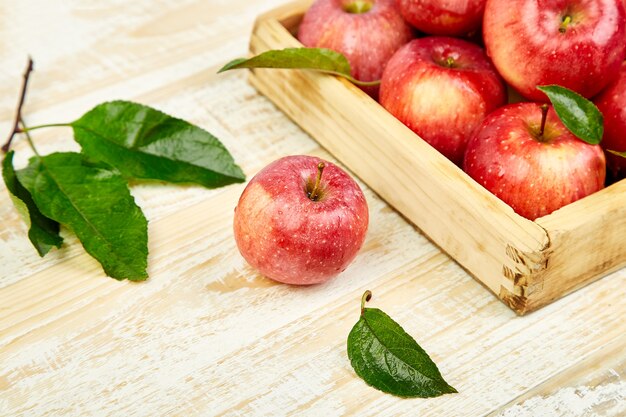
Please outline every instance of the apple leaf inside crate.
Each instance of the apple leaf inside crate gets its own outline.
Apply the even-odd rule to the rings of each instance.
[[[332,50],[324,48],[288,48],[280,50],[273,50],[267,51],[248,59],[244,58],[235,59],[222,67],[218,72],[219,73],[229,70],[247,68],[269,68],[292,69],[301,69],[314,70],[344,77],[356,85],[365,86],[376,86],[380,84],[380,81],[373,81],[369,82],[357,80],[351,76],[351,67],[346,57],[342,54]]]
[[[546,94],[552,103],[556,113],[567,129],[580,139],[590,144],[599,144],[602,139],[603,133],[603,115],[593,103],[572,90],[557,85],[537,86],[537,88]]]

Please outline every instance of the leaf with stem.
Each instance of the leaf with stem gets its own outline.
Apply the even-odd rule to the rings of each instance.
[[[380,81],[361,81],[356,79],[351,76],[351,67],[346,57],[342,54],[332,50],[324,48],[288,48],[280,50],[270,50],[248,59],[244,58],[236,59],[228,63],[221,68],[218,73],[234,69],[251,68],[305,69],[318,71],[343,77],[355,84],[361,86],[376,86],[380,84]]]
[[[175,183],[195,183],[210,188],[214,188],[245,181],[245,175],[232,156],[219,140],[208,132],[190,123],[141,104],[125,101],[114,101],[97,105],[74,122],[49,124],[30,127],[29,131],[42,128],[64,126],[73,127],[75,140],[81,145],[82,153],[92,160],[104,162],[118,170],[125,178],[163,181]]]
[[[141,104],[125,101],[114,101],[98,105],[71,124],[77,141],[81,146],[83,153],[92,159],[105,162],[119,170],[127,178],[158,180],[177,183],[195,183],[212,188],[245,181],[245,175],[228,151],[219,140],[208,132],[192,124]]]
[[[577,137],[586,142],[593,145],[599,144],[602,139],[603,133],[603,115],[593,103],[572,90],[557,85],[537,86],[537,88],[548,96],[558,116],[568,130]]]
[[[368,384],[379,390],[401,397],[434,397],[449,393],[458,392],[444,380],[435,364],[429,356],[401,326],[379,309],[365,308],[365,302],[371,298],[371,291],[366,291],[363,295],[361,302],[361,316],[349,334],[347,343],[348,355],[352,365],[357,374]]]

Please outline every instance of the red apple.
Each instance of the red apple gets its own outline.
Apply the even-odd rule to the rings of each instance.
[[[527,102],[507,105],[490,114],[468,144],[463,166],[465,171],[488,190],[513,208],[515,212],[531,220],[546,215],[563,206],[582,198],[603,188],[605,177],[605,159],[601,146],[588,144],[577,138],[567,130],[551,107],[544,104],[546,118],[542,118],[544,111],[539,104]],[[542,119],[545,126],[542,131]]]
[[[406,20],[412,25],[421,31],[432,35],[463,36],[468,35],[477,30],[482,22],[484,8],[486,0],[397,0],[398,7]]]
[[[393,0],[318,0],[306,11],[298,32],[298,39],[306,46],[332,49],[345,55],[351,65],[352,75],[355,79],[362,81],[379,81],[386,63],[396,50],[412,38],[411,27],[404,21]],[[378,92],[378,87],[363,87],[364,91],[376,99]]]
[[[626,18],[622,0],[487,0],[484,13],[483,34],[487,53],[504,79],[524,96],[532,100],[547,101],[547,97],[535,86],[555,84],[571,89],[586,97],[594,96],[617,76],[626,51]]]
[[[427,37],[414,40],[401,48],[390,60],[383,74],[380,95],[380,102],[387,110],[435,148],[455,163],[461,164],[467,141],[474,130],[488,113],[505,103],[506,93],[503,83],[481,48],[474,44],[462,40],[445,37]]]
[[[622,152],[626,151],[626,63],[622,63],[620,74],[617,80],[606,88],[604,91],[593,100],[603,114],[604,118],[604,134],[601,145],[604,149]],[[626,177],[626,158],[622,157],[606,152],[607,164],[607,168],[615,180]]]
[[[249,183],[242,194],[235,210],[234,233],[238,248],[247,262],[267,277],[283,283],[305,285],[324,282],[342,272],[355,257],[365,238],[368,225],[368,208],[364,195],[356,182],[345,171],[331,163],[312,156],[288,156],[273,162],[258,173]]]

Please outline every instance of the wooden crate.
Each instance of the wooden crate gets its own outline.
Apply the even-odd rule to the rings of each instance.
[[[396,209],[518,314],[524,314],[547,304],[621,267],[626,265],[626,179],[544,217],[531,221],[519,216],[507,205],[487,191],[456,166],[436,151],[359,89],[344,79],[311,71],[260,69],[252,71],[250,79],[252,84],[392,206]],[[255,55],[267,50],[302,46],[293,35],[311,1],[297,1],[258,17],[251,37],[250,52]]]

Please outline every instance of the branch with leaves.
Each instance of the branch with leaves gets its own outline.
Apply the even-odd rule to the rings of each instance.
[[[29,77],[33,69],[33,62],[29,59],[16,113],[14,128],[2,149],[7,153],[2,164],[3,178],[12,199],[28,225],[28,236],[41,257],[55,247],[61,247],[60,225],[65,226],[76,234],[87,252],[100,262],[106,274],[117,279],[144,280],[148,277],[147,268],[148,247],[147,220],[130,193],[128,180],[150,180],[180,183],[198,184],[208,188],[215,188],[245,181],[245,175],[228,151],[216,137],[199,127],[144,105],[127,101],[115,101],[99,104],[74,122],[26,127],[22,113]],[[40,156],[30,135],[33,130],[59,126],[72,127],[74,138],[81,146],[81,152],[63,152]],[[25,135],[35,155],[24,169],[16,170],[13,165],[14,151],[10,150],[14,138],[19,132]]]

